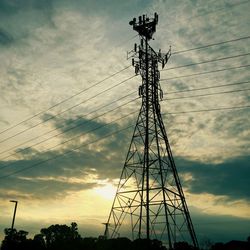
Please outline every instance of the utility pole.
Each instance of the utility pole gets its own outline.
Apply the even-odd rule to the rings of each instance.
[[[11,200],[9,201],[15,203],[14,212],[12,221],[11,230],[11,237],[12,239],[14,226],[15,221],[16,213],[18,201],[14,200]]]
[[[107,239],[109,238],[109,233],[108,229],[109,223],[103,223],[101,224],[105,225],[104,238]]]
[[[160,72],[158,69],[158,63],[164,68],[168,61],[171,55],[171,47],[167,54],[162,54],[160,50],[157,52],[148,44],[156,30],[156,26],[158,23],[158,16],[156,12],[153,18],[148,18],[146,15],[140,16],[137,21],[135,17],[130,23],[135,31],[138,32],[140,39],[140,45],[135,44],[133,50],[128,53],[128,58],[132,57],[132,64],[135,69],[135,74],[140,74],[142,78],[142,84],[139,86],[138,93],[142,100],[142,103],[122,172],[115,197],[107,223],[109,230],[110,237],[114,238],[121,234],[127,237],[131,231],[131,239],[157,239],[162,241],[167,245],[169,249],[173,249],[175,243],[179,241],[185,241],[197,248],[198,243],[175,164],[160,110],[160,102],[163,97],[163,92],[160,85]]]

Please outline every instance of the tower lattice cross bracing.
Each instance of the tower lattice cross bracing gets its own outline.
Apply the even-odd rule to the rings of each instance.
[[[154,18],[149,18],[144,15],[140,17],[138,21],[134,18],[130,23],[140,36],[140,45],[135,45],[132,53],[132,63],[135,68],[135,73],[141,75],[142,79],[142,83],[139,87],[139,96],[143,99],[127,155],[114,200],[107,223],[108,227],[105,231],[107,236],[114,238],[121,236],[129,236],[133,239],[157,239],[167,243],[168,247],[172,249],[175,242],[186,241],[196,247],[198,246],[193,226],[177,171],[164,125],[161,114],[160,105],[159,103],[163,96],[159,81],[160,75],[158,68],[159,62],[163,68],[171,56],[171,51],[164,55],[160,51],[156,53],[149,45],[148,42],[152,37],[158,22],[158,16],[156,13]]]

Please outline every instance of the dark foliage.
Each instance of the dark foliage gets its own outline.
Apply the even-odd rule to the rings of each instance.
[[[78,232],[77,223],[71,223],[71,226],[63,225],[51,225],[50,227],[41,229],[40,234],[35,235],[33,239],[27,239],[28,232],[22,230],[18,231],[17,230],[5,229],[5,236],[0,250],[167,250],[166,246],[163,246],[161,241],[153,240],[139,239],[132,241],[127,238],[108,239],[108,240],[103,237],[96,238],[90,237],[86,238],[82,238]],[[250,236],[247,241],[231,241],[227,243],[215,243],[209,250],[250,250]],[[174,250],[198,250],[191,246],[186,242],[178,242],[174,244]]]
[[[211,248],[211,250],[249,250],[250,248],[250,243],[248,240],[247,242],[243,241],[237,241],[233,240],[233,241],[228,242],[224,244],[222,243],[218,243],[214,244]]]
[[[195,250],[198,249],[190,245],[186,242],[176,242],[178,243],[174,243],[174,250]]]
[[[35,235],[33,239],[27,239],[28,232],[8,229],[5,229],[5,239],[3,240],[1,250],[118,250],[162,250],[166,250],[166,249],[159,240],[152,240],[148,241],[144,239],[132,241],[127,238],[123,238],[111,239],[107,240],[103,237],[95,238],[82,238],[78,232],[77,223],[71,223],[71,226],[63,225],[52,225],[47,228],[40,229],[40,234]]]

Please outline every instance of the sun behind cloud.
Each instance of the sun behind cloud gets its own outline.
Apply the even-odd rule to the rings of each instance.
[[[115,194],[116,190],[115,186],[111,185],[113,184],[108,183],[100,187],[98,187],[93,189],[94,193],[100,196],[105,199],[110,200],[114,199]]]

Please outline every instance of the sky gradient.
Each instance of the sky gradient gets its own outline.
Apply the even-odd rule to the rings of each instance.
[[[31,0],[27,1],[9,0],[0,0],[0,209],[0,240],[3,236],[3,229],[11,225],[13,204],[8,201],[15,198],[19,201],[15,228],[29,231],[31,236],[39,232],[40,228],[56,223],[77,222],[82,236],[99,236],[104,230],[103,224],[107,219],[133,131],[133,126],[140,107],[137,91],[141,81],[140,76],[133,77],[134,71],[126,54],[139,39],[128,23],[134,17],[144,14],[152,15],[156,11],[159,15],[159,23],[151,45],[157,51],[160,47],[163,52],[167,52],[171,44],[173,54],[167,66],[161,73],[161,86],[164,92],[164,100],[160,103],[170,143],[199,241],[209,238],[214,241],[225,241],[233,239],[245,240],[250,234],[250,140],[249,49],[250,1],[230,0],[209,1],[195,0],[180,1],[168,0],[130,0],[126,1],[96,0],[71,0]],[[220,44],[199,49],[188,50],[216,43]]]

